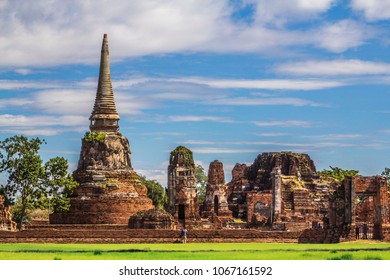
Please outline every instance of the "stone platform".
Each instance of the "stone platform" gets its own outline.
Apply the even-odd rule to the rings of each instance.
[[[99,243],[176,243],[180,242],[180,230],[133,229],[129,229],[127,226],[117,225],[49,225],[45,226],[31,227],[25,230],[18,232],[0,232],[0,242],[3,243]],[[297,242],[301,232],[274,231],[263,231],[247,229],[243,230],[189,230],[187,242],[194,243],[225,243],[268,242],[287,242],[292,243]]]

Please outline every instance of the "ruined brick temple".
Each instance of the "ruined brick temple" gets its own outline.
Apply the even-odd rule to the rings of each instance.
[[[11,207],[6,204],[5,197],[2,195],[0,195],[0,230],[15,231],[16,229],[16,224],[13,220],[12,222],[12,217],[11,213],[10,208]]]
[[[195,166],[192,152],[184,146],[179,146],[173,150],[170,155],[168,170],[168,210],[175,218],[179,223],[185,226],[186,224],[193,223],[199,220],[199,212],[198,195],[196,185],[195,170]]]
[[[105,33],[102,44],[99,79],[94,106],[90,118],[90,131],[82,140],[82,145],[77,170],[72,174],[79,185],[75,190],[71,202],[70,210],[65,213],[55,213],[50,216],[50,223],[70,224],[127,224],[130,216],[139,211],[154,208],[151,200],[147,195],[147,189],[140,181],[138,176],[132,167],[130,157],[130,147],[127,138],[120,134],[118,122],[120,118],[115,105],[110,73],[109,52],[107,35]]]
[[[208,171],[208,182],[206,188],[206,192],[203,207],[202,217],[211,218],[211,221],[219,227],[226,226],[229,221],[230,223],[233,219],[232,212],[233,211],[229,210],[227,198],[228,196],[228,187],[225,182],[225,178],[223,166],[223,163],[217,160],[210,163]]]

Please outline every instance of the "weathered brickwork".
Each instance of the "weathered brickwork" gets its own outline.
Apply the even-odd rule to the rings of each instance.
[[[144,211],[140,211],[132,215],[129,220],[129,228],[132,229],[176,229],[176,225],[175,220],[172,215],[163,210],[159,209],[152,209]]]
[[[221,221],[221,226],[227,222],[232,220],[232,212],[228,209],[227,194],[227,186],[225,183],[225,177],[222,163],[216,160],[211,163],[210,164],[208,172],[208,182],[206,188],[206,194],[203,206],[203,211],[202,216],[206,218],[214,216],[218,216],[218,219],[215,218],[216,221]]]
[[[255,227],[268,225],[274,228],[284,228],[290,230],[299,230],[311,227],[313,223],[318,224],[322,223],[322,216],[327,213],[329,205],[329,198],[337,187],[337,185],[321,182],[320,178],[316,171],[314,163],[307,154],[298,154],[290,152],[281,152],[279,153],[264,153],[259,155],[251,166],[241,165],[237,164],[232,171],[232,180],[229,184],[228,196],[229,209],[231,209],[235,218],[239,218],[247,221],[249,227]]]
[[[13,220],[12,222],[12,216],[10,211],[10,207],[7,205],[6,204],[5,197],[1,195],[0,196],[0,230],[16,231],[16,224]]]
[[[198,195],[196,185],[195,170],[195,166],[192,152],[187,147],[179,146],[171,152],[168,169],[168,187],[169,211],[180,224],[187,227],[191,227],[198,223],[200,219],[198,199]]]

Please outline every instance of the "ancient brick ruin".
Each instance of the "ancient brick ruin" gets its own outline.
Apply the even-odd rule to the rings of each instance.
[[[266,226],[284,228],[290,230],[309,227],[314,223],[320,223],[323,215],[327,213],[330,195],[334,192],[336,185],[321,182],[320,178],[316,171],[315,165],[307,154],[300,154],[289,152],[280,152],[278,153],[264,153],[259,155],[251,166],[237,164],[232,171],[232,180],[229,184],[229,207],[233,212],[233,217],[246,220],[249,226]]]
[[[127,138],[119,133],[119,115],[116,110],[110,75],[109,55],[107,35],[104,35],[101,53],[100,72],[95,102],[90,119],[90,132],[82,140],[82,146],[77,170],[72,174],[79,185],[73,194],[69,211],[65,213],[55,213],[50,216],[50,223],[71,224],[127,224],[130,216],[136,212],[154,208],[151,199],[147,197],[147,189],[140,181],[138,176],[132,167],[130,159],[130,147]]]
[[[227,191],[228,187],[225,183],[225,178],[223,166],[222,162],[215,160],[210,165],[208,171],[208,182],[206,188],[206,193],[204,202],[203,207],[203,211],[202,216],[207,218],[211,218],[213,223],[217,223],[225,227],[227,222],[232,221],[232,212],[228,209],[227,195]]]
[[[129,225],[128,223],[130,229],[160,229],[171,230],[176,229],[176,225],[175,220],[172,215],[165,211],[160,209],[148,209],[150,210],[140,211],[132,215],[129,220]]]
[[[5,197],[2,195],[0,195],[0,230],[15,231],[16,229],[16,224],[13,220],[12,222],[12,216],[10,211],[10,207],[7,205],[6,204]]]
[[[170,157],[168,169],[168,185],[169,211],[179,223],[185,226],[195,223],[200,219],[199,211],[198,196],[196,187],[195,166],[192,152],[184,146],[179,146],[170,153]]]
[[[385,178],[380,176],[367,177],[359,176],[345,178],[343,182],[331,196],[327,216],[327,223],[324,228],[319,230],[307,229],[301,236],[299,240],[302,242],[313,243],[336,243],[343,239],[367,239],[390,240],[390,227],[389,210],[388,187]]]

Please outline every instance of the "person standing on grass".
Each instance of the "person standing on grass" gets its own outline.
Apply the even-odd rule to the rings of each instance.
[[[183,244],[186,244],[187,240],[187,230],[184,226],[181,230],[181,234],[180,234],[182,241]]]
[[[366,223],[364,223],[363,226],[363,239],[368,239],[367,232],[368,234],[368,227]]]
[[[360,229],[359,225],[356,225],[355,230],[355,238],[358,240],[360,237]]]

